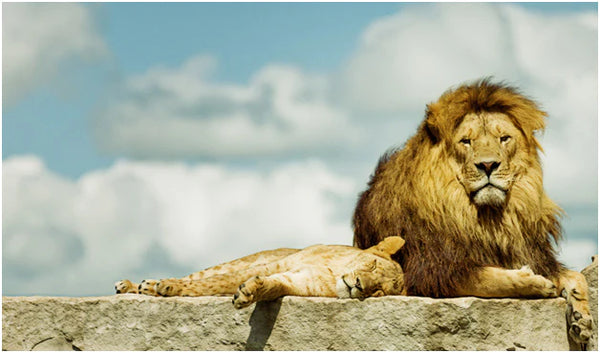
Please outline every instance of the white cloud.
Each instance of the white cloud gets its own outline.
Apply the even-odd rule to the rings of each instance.
[[[346,178],[333,174],[321,163],[315,161],[287,164],[266,172],[232,170],[216,164],[187,165],[176,163],[141,163],[122,161],[107,169],[90,172],[76,181],[64,179],[47,170],[37,157],[14,157],[3,162],[3,235],[4,293],[11,293],[11,287],[30,293],[80,295],[110,293],[114,280],[142,275],[156,277],[182,276],[187,273],[168,273],[172,268],[197,270],[261,250],[279,247],[303,247],[317,243],[350,244],[352,238],[348,214],[338,218],[337,209],[354,198],[354,185]],[[171,263],[176,267],[163,267],[156,274],[141,268],[155,246],[167,258],[149,260]]]
[[[380,137],[361,142],[363,153],[347,157],[354,164],[363,164],[362,156],[382,153],[380,140],[395,135],[398,143],[414,129],[394,129],[389,126],[409,126],[407,120],[420,121],[425,104],[437,98],[449,86],[489,74],[518,85],[549,112],[548,129],[543,139],[546,188],[557,203],[580,207],[581,216],[565,223],[568,238],[562,245],[561,257],[570,268],[581,269],[597,249],[596,239],[570,238],[569,228],[587,238],[597,225],[597,80],[597,14],[553,15],[534,13],[512,5],[470,3],[413,5],[396,14],[376,21],[365,31],[358,49],[335,78],[308,74],[295,67],[268,65],[254,75],[246,85],[217,82],[212,78],[216,63],[210,56],[196,56],[176,68],[155,67],[138,76],[129,78],[97,120],[97,137],[108,149],[134,157],[231,156],[253,157],[277,154],[285,156],[341,148],[367,135]],[[191,271],[255,251],[282,246],[301,247],[316,243],[351,243],[350,214],[339,217],[337,213],[355,202],[356,189],[350,179],[356,176],[362,188],[376,161],[366,163],[368,172],[345,167],[343,174],[314,161],[282,165],[266,172],[226,168],[217,164],[144,163],[120,162],[105,170],[92,171],[73,182],[48,171],[36,157],[5,159],[3,167],[3,261],[15,276],[4,276],[5,290],[19,280],[19,290],[32,293],[84,295],[110,292],[110,284],[119,277],[185,275],[168,271],[185,268]],[[147,268],[148,262],[164,263],[155,274]],[[391,115],[405,121],[389,123]]]
[[[157,67],[149,70],[145,74],[127,79],[121,91],[114,102],[109,102],[98,118],[97,134],[101,143],[108,149],[138,157],[233,156],[279,155],[325,149],[356,140],[359,132],[350,125],[342,111],[330,105],[327,100],[329,88],[327,79],[316,75],[309,75],[291,66],[270,65],[257,72],[247,85],[239,85],[211,82],[210,75],[214,70],[215,60],[208,56],[196,56],[174,69]]]
[[[556,89],[568,81],[596,78],[597,69],[597,14],[591,13],[564,15],[534,13],[514,5],[506,5],[475,3],[443,3],[439,4],[421,4],[408,7],[394,15],[377,20],[368,27],[363,34],[358,48],[343,69],[339,77],[339,93],[344,96],[344,102],[360,110],[383,112],[422,111],[425,104],[435,99],[447,88],[475,78],[490,76],[535,89],[531,94],[546,99],[538,93]]]
[[[378,20],[370,25],[363,34],[358,48],[341,73],[339,87],[344,103],[358,110],[370,112],[422,112],[426,103],[436,99],[445,89],[462,82],[484,76],[493,75],[504,77],[515,71],[517,65],[514,58],[506,54],[511,51],[511,37],[506,35],[508,29],[499,7],[493,5],[469,3],[463,4],[421,4],[408,7],[393,15]]]
[[[36,85],[54,77],[58,72],[61,64],[67,60],[73,58],[93,59],[106,54],[107,50],[103,39],[99,36],[94,27],[90,12],[85,5],[70,3],[55,4],[30,3],[4,3],[3,8],[3,92],[4,104],[13,103],[27,93]]]
[[[546,186],[551,196],[563,204],[597,204],[597,118],[598,114],[597,47],[597,14],[593,12],[573,14],[548,14],[532,12],[515,5],[507,5],[472,3],[411,5],[394,15],[377,20],[368,27],[363,34],[358,48],[337,77],[337,91],[340,96],[340,102],[355,111],[367,112],[373,117],[380,116],[385,119],[392,115],[402,119],[421,119],[425,104],[435,100],[447,88],[472,79],[493,75],[498,80],[505,80],[520,87],[524,93],[534,98],[549,114],[547,133],[543,136],[545,176]]]
[[[591,257],[598,254],[598,243],[592,239],[576,239],[570,240],[568,239],[563,242],[559,248],[559,254],[558,259],[566,265],[570,270],[580,271],[592,263]]]

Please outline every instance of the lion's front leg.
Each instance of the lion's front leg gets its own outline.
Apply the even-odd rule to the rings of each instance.
[[[586,279],[581,273],[569,270],[565,270],[560,276],[557,281],[559,293],[567,300],[568,307],[567,312],[568,333],[575,343],[586,344],[592,335],[593,320],[590,313],[589,304],[588,287]]]
[[[551,281],[539,275],[534,274],[527,265],[522,268],[517,270],[513,269],[507,269],[496,267],[485,267],[481,269],[477,276],[474,276],[472,280],[461,288],[456,289],[459,296],[473,296],[489,298],[539,298],[556,297],[558,293],[556,285]]]

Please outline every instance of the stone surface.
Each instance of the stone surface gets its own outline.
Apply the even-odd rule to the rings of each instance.
[[[115,296],[78,298],[56,297],[3,297],[2,350],[564,350],[580,348],[569,345],[566,330],[566,301],[561,298],[538,300],[458,298],[448,299],[436,299],[415,297],[394,297],[372,298],[362,301],[350,299],[286,297],[272,302],[260,303],[241,310],[234,310],[229,297],[159,298],[129,294]],[[590,303],[593,315],[597,323],[597,259],[583,271],[590,288]],[[597,350],[597,337],[593,337],[586,349]]]
[[[487,300],[473,298],[435,299],[412,297],[371,298],[364,301],[348,299],[287,297],[273,302],[261,303],[236,311],[228,297],[173,298],[158,298],[135,295],[77,298],[53,297],[3,297],[3,350],[62,350],[66,349],[97,350],[354,350],[569,350],[564,323],[565,301],[561,298],[542,300],[497,299]]]
[[[595,328],[597,331],[598,315],[598,255],[595,255],[592,259],[592,263],[587,267],[580,272],[585,276],[588,283],[589,295],[589,301],[590,307],[595,323]],[[587,348],[588,351],[598,351],[598,334],[591,338]]]

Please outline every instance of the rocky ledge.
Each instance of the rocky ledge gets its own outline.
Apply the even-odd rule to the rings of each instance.
[[[234,309],[229,297],[169,298],[156,298],[129,294],[116,296],[76,298],[58,297],[3,297],[3,323],[2,350],[566,350],[577,348],[569,345],[566,331],[565,316],[566,304],[563,298],[536,300],[459,298],[437,299],[414,297],[398,297],[370,298],[363,301],[348,299],[287,297],[271,302],[260,303],[241,310]],[[597,262],[583,271],[590,283],[594,315],[597,322]],[[597,350],[597,340],[594,336],[587,350]]]

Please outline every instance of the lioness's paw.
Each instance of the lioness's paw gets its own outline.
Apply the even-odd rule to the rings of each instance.
[[[133,293],[138,293],[138,285],[126,279],[125,280],[119,281],[115,283],[115,288],[116,294]]]
[[[156,283],[155,288],[157,294],[161,296],[180,296],[183,288],[181,281],[176,279],[163,279]]]
[[[237,291],[232,300],[233,305],[236,309],[240,309],[246,307],[250,305],[258,300],[258,292],[264,285],[264,280],[259,276],[255,276],[240,285]]]
[[[147,280],[142,280],[138,287],[138,292],[141,294],[153,296],[157,296],[156,285],[159,281],[151,279],[145,279]]]

